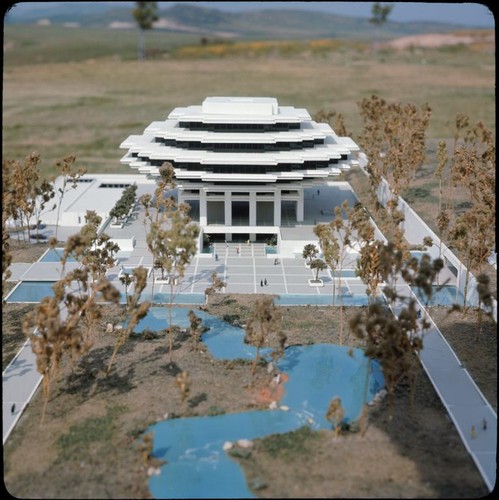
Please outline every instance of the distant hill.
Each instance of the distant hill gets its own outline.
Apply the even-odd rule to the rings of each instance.
[[[175,4],[159,11],[160,20],[155,27],[161,30],[238,38],[278,39],[315,38],[354,38],[367,39],[373,36],[374,28],[368,19],[297,10],[263,10],[250,12],[230,13],[215,9],[183,4]],[[128,5],[123,2],[46,2],[28,5],[21,3],[6,14],[5,24],[63,24],[84,27],[115,27],[135,29],[136,27],[132,14],[133,2]],[[385,39],[427,33],[443,33],[463,29],[465,26],[428,22],[401,23],[388,21],[380,31],[379,36]]]

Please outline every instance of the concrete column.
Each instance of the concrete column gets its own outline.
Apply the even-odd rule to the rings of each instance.
[[[183,193],[183,189],[179,188],[177,190],[177,203],[180,205],[184,200]]]
[[[226,226],[231,226],[232,224],[232,194],[229,190],[229,192],[225,192],[224,208],[225,214],[225,220],[224,222]]]
[[[279,189],[278,188],[274,194],[274,226],[281,226],[281,193]]]
[[[202,189],[200,189],[200,225],[203,226],[207,226],[207,196],[206,192]]]
[[[250,227],[255,227],[257,224],[257,201],[256,192],[249,192],[249,223]],[[249,235],[252,242],[256,241],[256,233],[250,233]]]
[[[257,225],[257,203],[256,192],[250,192],[249,201],[249,225],[253,227]]]
[[[299,197],[297,203],[297,222],[303,222],[304,220],[304,189],[302,188],[300,189],[299,190]]]

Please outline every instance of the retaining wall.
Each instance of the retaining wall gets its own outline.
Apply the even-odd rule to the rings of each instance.
[[[411,244],[422,244],[424,237],[429,236],[433,239],[433,246],[426,250],[433,259],[440,257],[444,259],[446,266],[452,266],[456,271],[456,285],[460,292],[464,295],[467,268],[463,265],[459,259],[439,237],[434,232],[409,205],[404,199],[399,196],[398,209],[403,212],[405,219],[403,223],[404,235],[407,241]],[[479,303],[477,289],[477,281],[470,271],[466,300],[468,305],[478,307]],[[384,207],[392,195],[389,185],[383,178],[377,190],[377,198]],[[364,174],[369,175],[365,169],[368,163],[367,157],[364,153],[359,156],[359,164]],[[493,299],[493,316],[497,324],[497,300]],[[441,255],[439,255],[439,248],[441,242]]]

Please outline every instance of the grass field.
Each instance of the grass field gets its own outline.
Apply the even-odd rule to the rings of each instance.
[[[495,61],[493,52],[460,46],[446,49],[420,49],[403,52],[387,51],[372,55],[367,44],[336,41],[260,43],[256,42],[224,44],[217,54],[210,46],[202,48],[196,36],[159,33],[148,33],[148,46],[155,56],[144,62],[136,61],[136,35],[135,31],[8,26],[4,38],[3,141],[4,159],[21,159],[36,150],[42,155],[44,172],[53,174],[55,161],[68,154],[76,154],[78,166],[83,166],[92,172],[127,172],[128,168],[120,165],[119,160],[125,151],[119,150],[119,144],[131,134],[140,134],[150,122],[164,119],[174,107],[200,103],[209,95],[275,96],[281,105],[305,107],[311,114],[324,106],[344,114],[348,128],[356,138],[362,130],[357,101],[372,94],[391,100],[411,101],[420,104],[427,101],[433,109],[428,138],[452,137],[452,123],[458,112],[468,114],[472,121],[482,120],[495,131]]]

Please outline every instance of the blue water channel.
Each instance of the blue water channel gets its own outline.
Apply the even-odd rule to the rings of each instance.
[[[328,294],[282,294],[275,299],[275,304],[283,306],[304,305],[308,305],[325,306],[334,304],[332,295]],[[368,305],[369,301],[367,294],[353,294],[348,292],[341,295],[335,294],[334,303],[337,307],[341,304],[344,306],[363,306]]]
[[[8,303],[38,303],[45,297],[54,295],[53,289],[54,281],[22,281],[12,290],[5,300]]]
[[[60,262],[64,254],[64,248],[50,248],[39,260],[39,262],[48,262],[52,263],[56,262]],[[67,260],[67,262],[76,262],[76,259],[70,255]]]
[[[272,434],[289,432],[305,425],[317,429],[332,428],[325,416],[329,402],[336,396],[340,397],[347,422],[358,418],[364,399],[370,400],[383,386],[383,378],[378,364],[365,357],[362,350],[329,344],[288,347],[283,358],[278,363],[278,369],[290,376],[285,385],[285,394],[279,404],[289,407],[289,411],[277,410],[261,410],[212,416],[171,419],[152,425],[149,430],[154,434],[153,455],[168,462],[161,467],[161,475],[149,478],[149,489],[154,498],[254,498],[247,485],[243,471],[223,450],[223,442],[259,438]],[[203,336],[203,341],[213,356],[220,359],[254,358],[255,349],[244,343],[244,331],[201,311],[195,311],[209,329]],[[168,309],[153,307],[134,331],[165,329],[168,324]],[[173,323],[181,327],[188,327],[188,309],[172,308]],[[263,357],[270,354],[270,349],[263,349]]]
[[[454,286],[432,286],[432,296],[429,301],[422,291],[416,287],[411,287],[414,293],[423,305],[436,306],[444,306],[449,307],[455,304],[464,305],[464,295]]]

